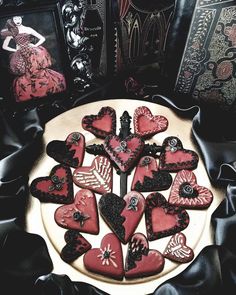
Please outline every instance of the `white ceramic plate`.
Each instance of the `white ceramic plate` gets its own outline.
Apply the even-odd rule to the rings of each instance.
[[[129,294],[143,295],[153,292],[160,284],[184,270],[190,264],[177,264],[165,258],[165,265],[162,272],[154,276],[138,279],[118,281],[99,275],[89,272],[84,268],[82,256],[73,262],[71,265],[64,262],[60,257],[60,251],[65,246],[64,235],[66,230],[58,226],[54,220],[54,213],[57,207],[62,206],[55,204],[41,203],[35,198],[31,198],[27,216],[27,232],[40,234],[45,240],[48,246],[49,252],[54,264],[54,268],[53,272],[57,274],[66,274],[74,281],[82,281],[93,285],[103,290],[112,295],[121,294]],[[168,119],[169,125],[167,130],[154,136],[151,140],[146,141],[145,143],[155,143],[161,145],[164,139],[169,136],[177,136],[182,141],[184,148],[197,151],[195,146],[191,138],[191,121],[177,116],[173,111],[166,107],[149,102],[130,99],[118,99],[114,100],[106,100],[87,104],[77,107],[58,116],[53,119],[46,124],[44,136],[44,148],[40,157],[31,172],[29,182],[38,177],[44,176],[48,176],[52,168],[59,163],[47,155],[45,150],[48,143],[53,140],[65,140],[68,134],[72,132],[80,132],[84,134],[86,141],[86,145],[103,142],[90,133],[84,130],[81,125],[82,118],[86,115],[97,114],[102,107],[109,106],[116,110],[117,118],[117,133],[119,133],[120,123],[119,118],[126,109],[133,118],[135,108],[142,106],[147,106],[151,111],[153,115],[163,115]],[[201,158],[198,165],[194,172],[197,178],[198,184],[208,188],[213,192],[214,198],[212,204],[208,209],[200,210],[187,210],[190,217],[190,222],[187,228],[183,232],[187,238],[187,244],[194,250],[195,258],[204,246],[212,244],[212,238],[210,222],[210,218],[212,213],[222,200],[222,192],[211,186]],[[105,223],[102,218],[99,218],[100,230],[99,235],[81,234],[96,248],[100,246],[100,242],[103,236],[111,231]],[[163,252],[170,238],[166,237],[155,241],[149,242],[149,248]],[[114,171],[113,192],[119,196],[119,177]],[[85,152],[84,166],[90,166],[94,156]],[[136,231],[146,234],[144,215]],[[130,189],[133,173],[128,177],[128,192]],[[160,192],[168,199],[170,189]],[[122,245],[124,257],[125,258],[127,250],[127,245]],[[74,185],[75,194],[80,188]],[[96,194],[97,202],[101,196]],[[150,193],[142,193],[145,197]],[[172,174],[174,180],[175,173]]]

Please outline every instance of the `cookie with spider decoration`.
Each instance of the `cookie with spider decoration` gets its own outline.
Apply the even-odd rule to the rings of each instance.
[[[125,263],[125,277],[128,279],[140,278],[149,276],[154,275],[159,273],[163,270],[165,262],[163,255],[157,250],[149,249],[149,244],[146,237],[141,233],[135,233],[132,237],[129,243]]]
[[[199,158],[196,152],[194,151],[183,148],[183,144],[179,138],[174,136],[170,136],[165,139],[162,144],[163,150],[160,154],[159,161],[159,169],[171,172],[176,172],[184,169],[189,170],[191,170],[196,169],[198,164]]]
[[[114,233],[109,233],[104,236],[101,242],[100,248],[93,248],[86,252],[83,258],[84,265],[87,270],[94,273],[98,274],[115,279],[120,280],[123,278],[124,274],[123,260],[123,256],[121,244],[119,240]]]
[[[72,229],[87,233],[94,234],[99,234],[99,226],[97,206],[96,200],[95,196],[93,192],[87,189],[82,189],[76,193],[74,202],[68,205],[64,205],[57,208],[54,214],[54,218],[56,223],[60,226],[67,229]]]
[[[134,190],[141,192],[148,192],[165,190],[169,188],[171,186],[172,182],[172,176],[166,171],[160,171],[158,167],[156,159],[150,156],[145,156],[140,159],[140,160],[137,166],[136,167],[134,175],[131,186],[131,189]]]
[[[32,195],[37,198],[42,202],[48,202],[62,204],[68,204],[72,203],[74,199],[74,195],[72,175],[70,168],[61,164],[60,164],[53,167],[51,171],[49,176],[45,176],[36,178],[31,182],[30,187],[30,191]]]
[[[103,139],[110,134],[115,134],[116,132],[116,113],[114,109],[108,106],[106,107],[102,107],[96,115],[88,115],[82,118],[82,125],[83,129],[88,131],[95,135],[95,136],[99,138],[103,138]]]
[[[182,208],[197,209],[204,209],[209,207],[213,200],[213,195],[211,191],[205,187],[198,185],[196,176],[192,171],[186,170],[181,170],[176,175],[171,189],[169,197],[168,202],[176,206],[181,206]]]
[[[162,132],[166,130],[168,126],[168,121],[166,117],[160,115],[156,115],[154,116],[148,107],[144,106],[139,106],[141,107],[136,108],[134,112],[133,122],[134,128],[134,133],[145,138],[149,138],[158,133]]]
[[[85,149],[85,140],[84,135],[78,132],[71,132],[67,137],[65,141],[58,140],[54,140],[48,143],[46,149],[46,153],[56,161],[62,164],[75,168],[82,165],[84,157]]]
[[[110,158],[119,168],[122,172],[127,172],[127,171],[132,169],[136,162],[138,161],[139,157],[143,150],[144,146],[144,142],[142,138],[137,135],[131,134],[130,135],[122,138],[122,140],[120,136],[110,135],[105,138],[104,144],[104,148],[107,153],[110,157]]]

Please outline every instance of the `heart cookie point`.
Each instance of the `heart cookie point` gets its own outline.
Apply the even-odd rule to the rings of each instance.
[[[114,233],[110,233],[103,237],[101,243],[100,248],[94,248],[90,250],[84,255],[83,259],[85,268],[89,271],[105,276],[115,279],[120,280],[124,277],[123,259],[122,248],[120,242]]]

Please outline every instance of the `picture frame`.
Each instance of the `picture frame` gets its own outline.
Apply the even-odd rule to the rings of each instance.
[[[71,73],[71,77],[75,93],[82,95],[87,92],[99,87],[105,83],[109,77],[114,74],[115,60],[115,49],[116,45],[114,37],[116,33],[112,17],[112,5],[111,1],[97,0],[60,0],[62,17],[66,42],[69,58]]]
[[[0,81],[0,90],[1,104],[4,109],[17,111],[36,107],[40,108],[60,102],[68,98],[71,91],[70,72],[68,55],[65,43],[65,38],[60,8],[60,1],[52,0],[45,3],[23,4],[19,6],[0,7],[0,70],[2,79]]]

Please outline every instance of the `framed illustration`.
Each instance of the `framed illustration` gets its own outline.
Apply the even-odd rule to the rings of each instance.
[[[0,95],[5,106],[17,108],[32,106],[48,103],[64,97],[70,88],[69,75],[68,57],[65,45],[65,41],[62,22],[60,14],[60,6],[59,1],[48,1],[48,4],[31,6],[26,4],[18,7],[11,7],[0,10],[0,70],[1,74],[0,87]]]

